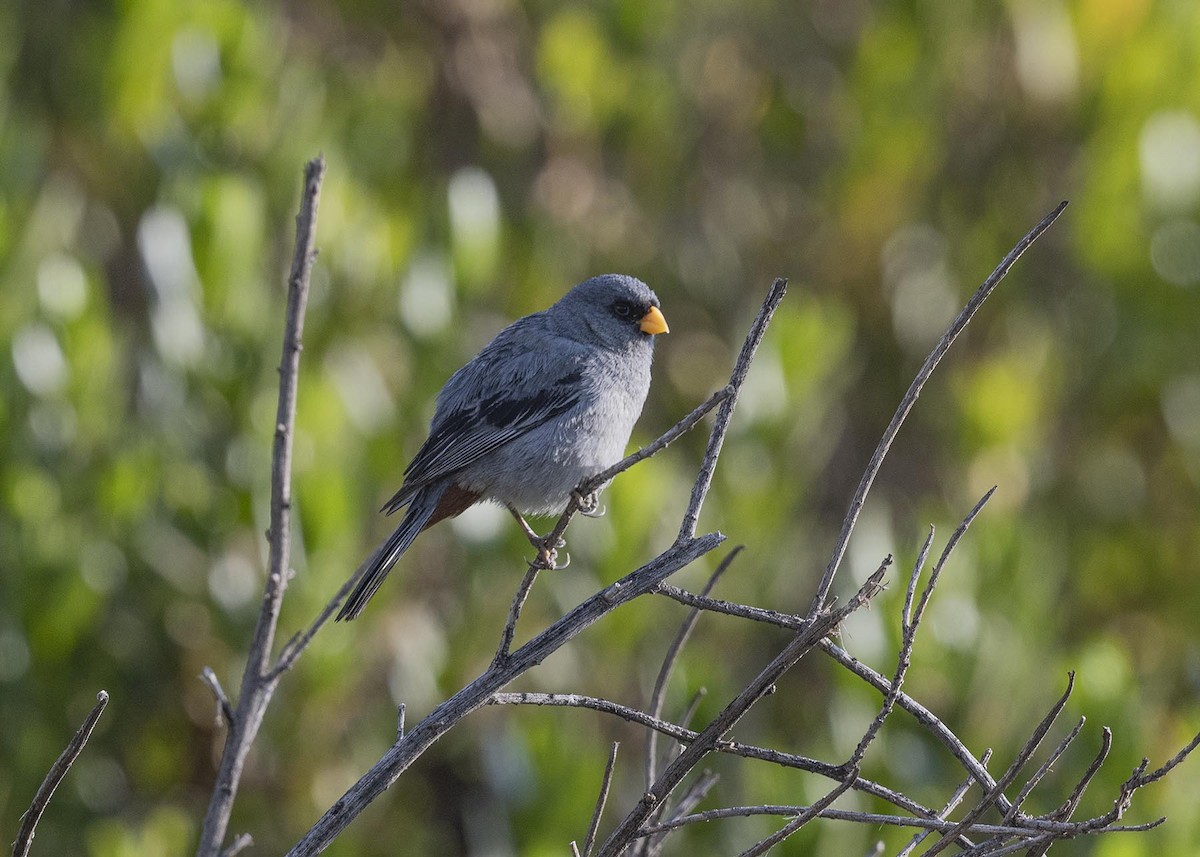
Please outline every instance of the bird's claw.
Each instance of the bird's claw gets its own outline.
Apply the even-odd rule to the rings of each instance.
[[[559,571],[567,568],[571,561],[569,552],[565,554],[566,560],[559,565],[557,548],[565,547],[565,542],[561,539],[557,539],[557,547],[552,547],[545,543],[540,547],[534,560],[531,564],[540,569],[554,571]]]
[[[604,515],[606,510],[599,502],[599,495],[597,491],[591,491],[585,495],[580,493],[577,489],[572,492],[572,497],[581,514],[588,517],[600,517]]]

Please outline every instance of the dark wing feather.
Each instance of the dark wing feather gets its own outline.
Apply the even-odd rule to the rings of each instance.
[[[580,402],[582,374],[571,360],[566,366],[549,367],[545,352],[514,353],[512,341],[499,337],[488,348],[451,379],[441,397],[429,436],[406,470],[404,484],[382,509],[389,515],[404,506],[424,486],[451,475],[504,445],[568,411]],[[496,365],[505,365],[506,375],[498,378],[488,369]],[[549,374],[553,380],[548,384],[535,382]]]

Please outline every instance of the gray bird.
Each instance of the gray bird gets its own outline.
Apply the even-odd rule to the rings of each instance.
[[[402,487],[381,509],[388,515],[408,506],[398,527],[372,557],[336,619],[356,618],[397,561],[423,530],[444,519],[456,516],[477,502],[496,501],[511,510],[535,544],[539,543],[522,516],[553,514],[563,511],[578,483],[620,461],[648,392],[655,335],[669,331],[655,294],[640,279],[609,273],[576,285],[553,306],[513,322],[449,379],[439,394],[428,437],[406,470]]]

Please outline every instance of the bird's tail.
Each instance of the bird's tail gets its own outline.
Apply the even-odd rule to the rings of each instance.
[[[366,562],[357,579],[357,583],[336,617],[337,621],[352,620],[358,616],[400,557],[410,546],[420,532],[429,524],[440,502],[444,485],[426,487],[414,496],[399,526]]]

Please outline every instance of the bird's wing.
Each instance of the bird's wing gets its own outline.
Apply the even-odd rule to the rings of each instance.
[[[555,351],[540,346],[548,343],[535,339],[531,347],[528,337],[538,337],[539,330],[520,330],[520,323],[509,327],[449,380],[440,395],[430,434],[406,470],[404,485],[382,509],[389,514],[404,506],[423,487],[455,473],[493,451],[575,407],[584,396],[583,375],[570,349]]]

